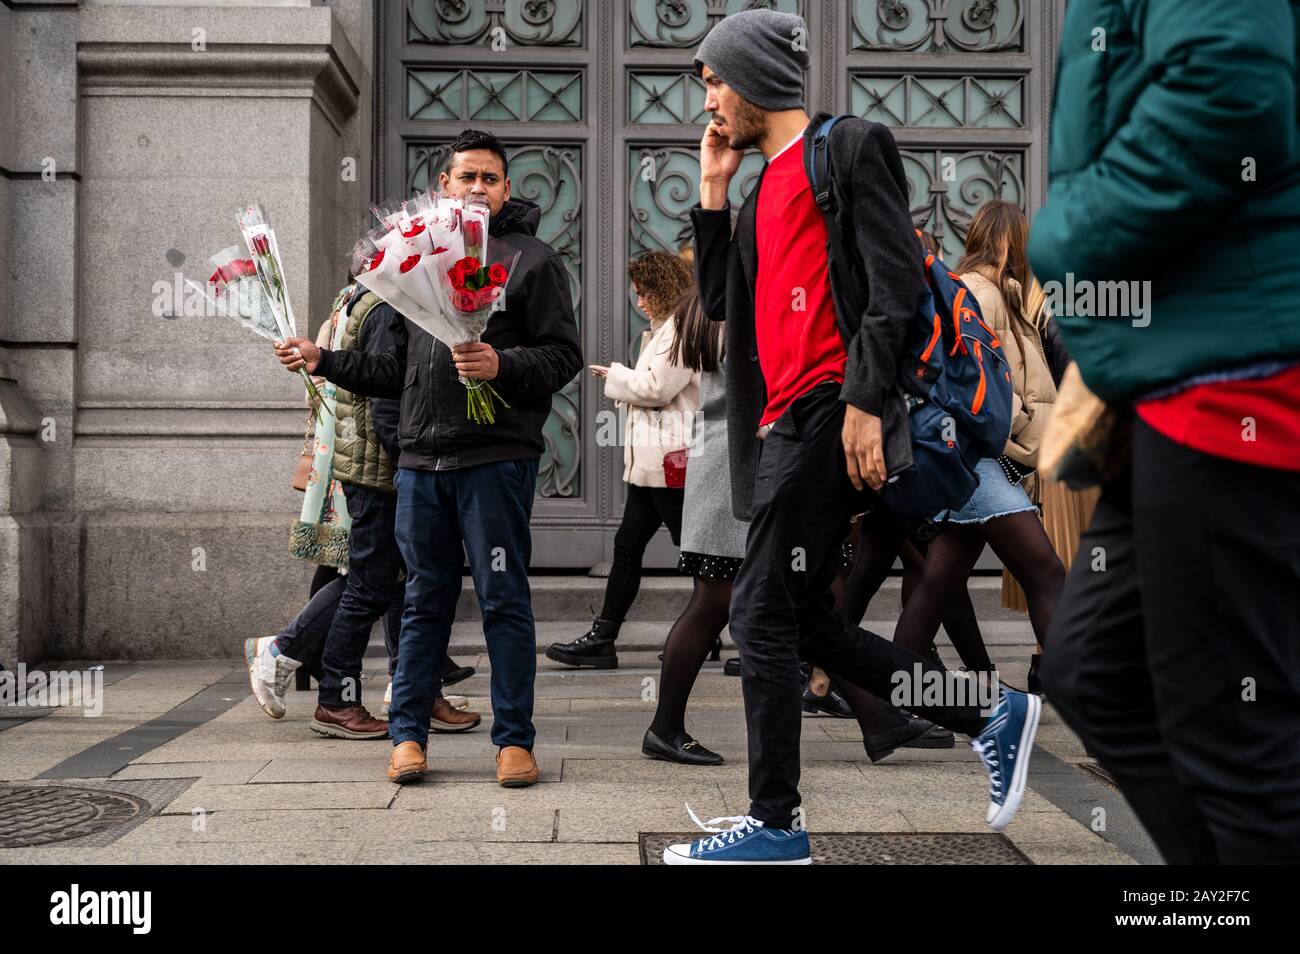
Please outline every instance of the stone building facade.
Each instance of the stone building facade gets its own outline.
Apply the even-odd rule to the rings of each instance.
[[[316,329],[345,276],[348,253],[374,201],[428,185],[454,132],[472,124],[501,134],[511,153],[514,189],[544,207],[542,233],[565,257],[589,360],[631,360],[642,321],[627,289],[625,260],[646,248],[678,248],[695,187],[693,148],[701,132],[703,89],[690,73],[691,52],[718,17],[756,4],[801,12],[809,23],[809,106],[857,113],[894,126],[908,169],[915,219],[957,253],[973,208],[994,195],[1010,196],[1032,213],[1045,189],[1047,111],[1063,0],[209,0],[0,1],[0,486],[0,661],[232,655],[246,636],[273,632],[300,607],[311,568],[290,560],[284,544],[301,499],[288,485],[307,421],[299,384],[277,366],[266,344],[231,323],[161,306],[178,270],[198,276],[208,255],[237,240],[233,211],[250,200],[264,203],[278,232],[296,311]],[[622,504],[618,448],[601,446],[597,414],[610,411],[590,377],[580,377],[555,399],[535,511],[535,566],[581,570],[607,561]],[[752,184],[760,158],[753,156],[736,184],[738,201]],[[652,551],[651,562],[672,560],[665,540]]]

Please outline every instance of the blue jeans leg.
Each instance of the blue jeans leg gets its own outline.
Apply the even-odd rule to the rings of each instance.
[[[454,479],[465,546],[477,596],[482,610],[484,631],[491,667],[491,696],[493,709],[492,742],[498,746],[518,746],[531,750],[536,736],[532,720],[536,669],[536,635],[528,576],[531,548],[530,519],[538,469],[537,460],[515,460],[485,464],[446,474]]]
[[[443,474],[400,467],[394,480],[398,493],[396,522],[397,542],[406,565],[405,607],[401,623],[397,665],[393,680],[393,695],[389,713],[389,734],[394,745],[408,740],[426,746],[433,705],[441,683],[441,664],[448,645],[461,582],[462,546],[456,503]]]

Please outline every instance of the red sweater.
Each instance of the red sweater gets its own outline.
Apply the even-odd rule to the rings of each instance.
[[[767,403],[760,424],[774,423],[794,401],[815,386],[828,380],[843,383],[847,354],[836,322],[828,270],[827,245],[828,237],[822,212],[817,206],[803,166],[802,136],[770,161],[761,184],[756,213],[756,234],[758,267],[755,291],[755,314],[757,347],[767,392]]]
[[[1266,378],[1209,383],[1193,387],[1172,396],[1137,403],[1137,412],[1147,424],[1171,440],[1203,453],[1257,466],[1300,471],[1300,364]]]

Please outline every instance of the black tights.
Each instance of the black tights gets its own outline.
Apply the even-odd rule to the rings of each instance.
[[[1053,549],[1037,513],[1027,511],[993,519],[983,524],[951,525],[929,545],[920,581],[905,606],[895,631],[894,641],[915,653],[924,654],[935,637],[941,621],[947,629],[946,611],[955,592],[963,590],[986,542],[1025,591],[1031,623],[1039,646],[1043,645],[1065,577],[1063,565]]]
[[[847,621],[855,625],[860,625],[870,601],[888,576],[896,558],[901,557],[904,567],[902,597],[904,608],[920,585],[929,549],[909,541],[903,528],[886,513],[866,513],[850,531],[850,540],[855,544],[855,560],[848,572],[838,581],[836,589],[836,608]],[[962,585],[952,592],[943,609],[942,622],[964,665],[971,670],[992,669],[964,579]],[[865,736],[877,735],[902,724],[905,720],[894,708],[867,691],[828,673],[836,690],[844,697]],[[922,649],[913,651],[925,656],[931,646],[928,642]]]
[[[704,579],[696,576],[693,592],[687,606],[670,629],[664,649],[657,706],[651,729],[659,738],[671,744],[677,736],[685,731],[684,720],[687,702],[694,683],[703,664],[728,620],[732,586],[730,581]]]

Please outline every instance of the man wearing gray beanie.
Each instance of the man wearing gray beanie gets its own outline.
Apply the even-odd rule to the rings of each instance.
[[[885,710],[890,723],[868,741],[869,754],[914,742],[938,725],[971,735],[991,777],[989,823],[998,830],[1008,824],[1018,805],[1037,720],[1036,698],[1006,691],[990,720],[968,699],[934,700],[917,696],[923,683],[945,685],[944,670],[883,638],[847,623],[835,612],[831,589],[851,515],[883,507],[874,491],[913,462],[907,411],[897,381],[926,291],[922,265],[924,256],[911,219],[906,178],[894,138],[886,127],[851,116],[836,124],[826,146],[830,168],[835,171],[840,230],[866,287],[848,290],[832,282],[826,220],[811,191],[803,160],[828,113],[810,119],[804,107],[803,79],[809,63],[806,26],[800,17],[768,10],[751,10],[722,19],[702,42],[694,63],[707,88],[705,109],[712,113],[700,149],[700,205],[693,209],[696,275],[704,314],[726,322],[728,447],[734,516],[750,521],[744,562],[734,582],[729,627],[740,653],[748,739],[750,809],[726,829],[727,834],[665,848],[666,864],[806,864],[812,861],[799,797],[802,659],[883,699],[896,695],[898,673],[912,689],[907,705],[920,719]],[[767,164],[733,224],[727,191],[748,148],[761,150]],[[1015,773],[984,753],[1004,753],[1010,743]]]
[[[804,19],[797,15],[762,9],[754,9],[735,14],[720,21],[703,40],[695,57],[697,74],[706,64],[751,105],[767,111],[801,110],[805,107],[804,76],[811,62],[807,50],[808,32]]]

